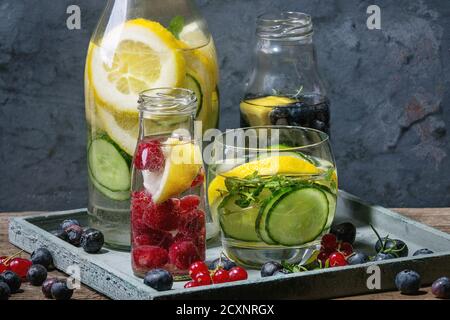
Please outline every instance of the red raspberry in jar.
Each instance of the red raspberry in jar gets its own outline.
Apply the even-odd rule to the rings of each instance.
[[[165,159],[164,154],[161,148],[161,143],[157,140],[153,140],[151,141],[144,141],[139,143],[134,160],[134,164],[136,169],[143,170],[147,170],[152,172],[156,172],[162,170],[164,166]]]

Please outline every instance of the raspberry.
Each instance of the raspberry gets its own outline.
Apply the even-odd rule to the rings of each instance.
[[[195,210],[187,212],[186,212],[180,215],[178,227],[181,230],[188,233],[196,233],[200,231],[205,225],[205,215],[204,211],[200,210]]]
[[[161,170],[164,166],[165,158],[161,148],[161,143],[157,140],[150,141],[144,141],[139,143],[134,160],[134,164],[137,169],[142,170],[148,170],[152,172],[156,172]]]
[[[194,180],[191,185],[191,188],[194,188],[199,186],[203,184],[205,179],[205,176],[203,170],[201,170],[198,174]]]
[[[167,250],[159,247],[148,245],[143,245],[132,250],[133,264],[136,268],[143,269],[151,269],[163,267],[168,261],[168,255]]]
[[[178,202],[174,199],[170,199],[160,204],[153,204],[147,208],[144,212],[143,221],[147,226],[153,229],[169,231],[173,230],[177,227],[178,223],[178,213],[179,209]]]
[[[200,256],[196,247],[192,241],[180,241],[173,243],[169,250],[169,254],[170,262],[175,265],[178,269],[183,270],[187,270],[192,263],[200,260]]]
[[[155,230],[149,229],[149,231],[147,234],[143,234],[139,235],[134,238],[134,245],[138,246],[147,245],[158,246],[167,249],[169,248],[173,241],[173,239],[172,235],[168,232],[159,230]]]
[[[132,194],[131,209],[132,219],[141,219],[146,209],[147,208],[153,204],[152,201],[151,196],[149,195],[144,191],[140,191],[138,192],[133,192]]]
[[[182,213],[189,212],[193,211],[193,210],[197,209],[200,203],[200,197],[196,195],[190,195],[183,197],[180,201],[180,209]]]

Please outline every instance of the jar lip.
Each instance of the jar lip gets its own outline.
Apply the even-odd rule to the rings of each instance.
[[[182,115],[194,113],[197,106],[197,98],[194,92],[191,90],[183,88],[176,88],[165,87],[161,88],[157,88],[145,90],[140,93],[138,103],[139,103],[138,110],[147,113],[154,115],[168,115],[173,114]]]
[[[256,33],[259,38],[271,40],[295,40],[310,36],[313,34],[313,24],[311,16],[305,13],[292,11],[283,11],[277,12],[265,13],[257,17],[257,29]]]

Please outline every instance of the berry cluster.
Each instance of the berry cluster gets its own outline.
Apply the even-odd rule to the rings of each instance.
[[[350,256],[353,252],[353,248],[351,244],[347,242],[338,241],[336,235],[330,233],[323,236],[321,241],[321,245],[320,252],[317,259],[321,266],[330,267],[346,266],[348,264],[346,258]]]
[[[194,262],[189,268],[189,274],[192,280],[186,283],[184,287],[186,288],[190,288],[209,285],[245,280],[248,278],[248,274],[246,270],[242,267],[238,266],[229,260],[225,258],[219,258],[218,261],[213,262],[214,269],[209,268],[204,262],[200,261]]]
[[[133,268],[139,273],[144,274],[149,270],[162,267],[175,273],[184,273],[194,261],[205,260],[205,212],[200,209],[200,197],[195,195],[189,195],[179,199],[173,198],[159,204],[154,203],[151,196],[145,191],[132,193],[131,213],[132,237],[133,246],[132,253],[132,260]]]
[[[77,247],[81,246],[85,252],[93,254],[100,251],[104,244],[104,236],[101,231],[91,228],[83,229],[81,225],[77,220],[73,219],[68,219],[63,221],[60,225],[59,229],[52,232],[55,236]]]

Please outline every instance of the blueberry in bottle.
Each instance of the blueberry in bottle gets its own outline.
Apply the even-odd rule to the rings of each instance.
[[[18,292],[21,286],[22,282],[19,276],[15,273],[11,271],[6,271],[0,274],[0,282],[3,282],[7,284],[12,294]]]
[[[166,270],[162,269],[153,269],[146,274],[144,280],[144,284],[151,287],[156,290],[159,291],[166,291],[172,289],[173,283],[173,278],[171,274],[171,273]]]
[[[28,271],[27,275],[27,279],[30,283],[31,285],[36,286],[41,286],[46,279],[47,277],[47,270],[44,266],[36,264],[37,265],[32,265]]]

